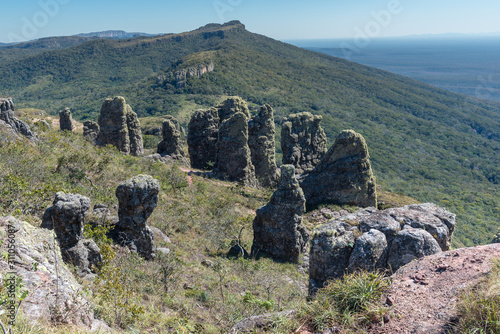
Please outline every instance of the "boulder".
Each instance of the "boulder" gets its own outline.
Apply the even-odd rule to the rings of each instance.
[[[175,123],[169,119],[164,119],[162,126],[162,134],[163,140],[158,144],[157,149],[157,153],[161,155],[169,155],[174,159],[178,159],[182,160],[184,157],[183,141],[181,138],[181,134],[178,130]]]
[[[52,206],[45,211],[41,227],[54,230],[56,234],[63,258],[66,263],[70,263],[76,266],[79,276],[84,277],[92,273],[102,260],[99,248],[93,240],[83,239],[83,229],[85,217],[87,212],[90,208],[90,202],[89,198],[76,194],[68,194],[61,192],[57,192]]]
[[[214,108],[207,111],[201,110],[196,111],[192,116],[188,126],[188,133],[187,140],[190,159],[191,167],[205,170],[212,169],[216,158],[219,123],[218,111]]]
[[[61,131],[65,131],[63,130],[69,131],[73,131],[72,117],[71,112],[69,108],[65,108],[65,109],[59,112],[60,128]]]
[[[259,113],[249,121],[248,130],[249,137],[248,139],[248,143],[251,153],[251,159],[255,169],[256,178],[261,185],[265,187],[275,187],[278,182],[278,175],[275,157],[275,129],[273,111],[269,105],[261,106]]]
[[[339,217],[321,226],[313,232],[309,257],[309,292],[314,293],[317,289],[322,287],[327,280],[341,278],[346,271],[352,271],[358,269],[374,270],[379,269],[389,269],[396,270],[414,259],[448,250],[455,224],[455,215],[431,203],[404,206],[400,208],[392,208],[380,211],[374,208],[361,209],[356,212]]]
[[[363,234],[361,237],[357,238],[352,253],[349,258],[348,271],[354,271],[358,269],[372,271],[376,269],[386,267],[387,260],[388,246],[385,234],[372,228],[371,230]]]
[[[387,262],[388,265],[391,270],[395,271],[406,264],[416,259],[426,256],[438,253],[442,251],[438,243],[428,231],[416,228],[408,227],[408,226],[399,232],[394,239],[390,248],[389,255]]]
[[[247,118],[250,118],[250,113],[246,102],[242,98],[238,97],[230,97],[224,101],[216,107],[218,114],[219,122],[220,124],[231,117],[235,114],[239,112],[243,113]]]
[[[99,125],[97,122],[91,121],[85,121],[83,124],[83,133],[84,139],[90,142],[94,145],[96,144],[97,137],[99,133],[100,129]]]
[[[253,256],[266,255],[271,257],[276,260],[298,263],[302,253],[304,253],[306,244],[309,238],[309,234],[306,228],[302,224],[302,218],[305,208],[305,199],[302,191],[295,177],[295,168],[291,165],[283,165],[282,170],[281,181],[279,186],[272,196],[269,202],[266,206],[259,208],[256,212],[256,216],[253,222],[254,238],[251,252]]]
[[[240,182],[251,187],[256,185],[255,170],[251,160],[250,150],[248,144],[248,118],[243,112],[238,112],[229,118],[223,121],[220,126],[219,131],[217,145],[217,153],[213,173],[215,177],[225,180],[235,182]]]
[[[291,115],[284,119],[282,124],[281,141],[281,146],[283,154],[283,164],[291,164],[295,166],[297,174],[307,173],[313,170],[316,165],[320,162],[326,151],[327,138],[320,124],[322,117],[306,112]]]
[[[0,121],[2,121],[9,125],[17,134],[25,137],[30,140],[35,140],[36,136],[31,130],[27,123],[16,118],[14,114],[14,107],[12,99],[8,99],[0,98]]]
[[[153,233],[146,223],[149,217],[156,207],[160,188],[159,181],[148,175],[138,175],[120,184],[116,190],[116,194],[119,204],[118,214],[119,220],[110,234],[112,238],[123,246],[127,246],[132,251],[137,252],[146,259],[153,259],[155,246],[153,239]]]
[[[375,179],[371,167],[367,146],[363,137],[359,134],[351,130],[347,130],[341,132],[333,145],[315,168],[309,174],[305,176],[301,183],[309,207],[315,207],[322,204],[356,205],[362,207],[377,207],[377,201]]]
[[[13,217],[0,217],[0,228],[3,240],[7,231],[15,231],[15,258],[10,265],[4,258],[0,259],[0,273],[15,272],[17,276],[21,278],[24,286],[29,292],[21,307],[25,316],[31,321],[48,322],[55,320],[68,324],[96,329],[100,327],[105,333],[111,329],[94,317],[92,304],[86,298],[83,287],[78,283],[70,268],[64,264],[60,249],[53,231],[35,227],[26,222],[21,221]],[[36,262],[36,271],[32,268]],[[60,316],[56,316],[55,312],[59,312]]]
[[[100,130],[97,136],[96,141],[97,145],[104,146],[110,144],[118,148],[122,152],[126,154],[139,155],[143,154],[143,146],[142,135],[139,122],[137,116],[126,102],[123,97],[118,96],[113,99],[106,99],[102,105],[98,122]]]

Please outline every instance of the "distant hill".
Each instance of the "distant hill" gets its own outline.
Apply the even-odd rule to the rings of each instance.
[[[19,106],[44,108],[53,113],[67,106],[72,108],[75,117],[81,119],[95,119],[105,97],[122,94],[140,116],[172,114],[180,116],[185,124],[191,112],[200,107],[209,107],[228,95],[238,95],[248,100],[252,108],[268,102],[275,108],[277,122],[290,113],[304,111],[323,115],[323,126],[331,142],[342,129],[354,129],[365,137],[369,147],[375,173],[382,188],[414,197],[421,201],[433,201],[459,215],[455,246],[476,245],[490,241],[500,223],[500,105],[471,98],[439,89],[415,80],[299,48],[246,30],[242,23],[235,21],[222,25],[213,24],[185,33],[117,40],[94,38],[68,48],[40,52],[32,55],[7,55],[0,47],[0,95],[11,95]],[[188,72],[197,74],[183,76]]]
[[[75,36],[88,37],[106,38],[115,39],[122,39],[133,38],[143,36],[155,36],[155,34],[150,34],[138,32],[127,32],[120,30],[109,30],[107,31],[98,32],[86,33],[78,34]]]

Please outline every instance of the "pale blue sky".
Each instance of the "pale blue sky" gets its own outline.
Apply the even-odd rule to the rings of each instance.
[[[110,30],[125,30],[131,32],[164,33],[174,33],[192,30],[208,23],[221,23],[237,19],[246,25],[248,30],[281,40],[296,39],[352,38],[360,34],[368,34],[372,37],[402,36],[420,34],[465,33],[479,33],[500,32],[500,1],[495,0],[320,0],[307,2],[303,0],[167,0],[22,0],[14,1],[4,0],[2,4],[2,27],[0,31],[0,42],[33,39],[50,36],[72,35],[77,33]]]

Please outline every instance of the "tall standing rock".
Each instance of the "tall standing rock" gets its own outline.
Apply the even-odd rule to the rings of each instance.
[[[60,128],[61,131],[65,131],[65,130],[69,131],[73,131],[72,117],[71,112],[69,108],[65,108],[65,109],[59,112]]]
[[[17,134],[21,134],[30,140],[35,140],[36,136],[31,130],[27,123],[16,118],[14,114],[14,105],[12,99],[0,98],[0,120],[3,121],[13,129]]]
[[[189,155],[192,168],[205,169],[212,169],[215,162],[217,147],[219,124],[218,109],[213,108],[207,111],[201,110],[196,111],[192,116],[188,125],[188,134],[187,138]]]
[[[225,120],[230,118],[233,115],[239,112],[243,113],[247,118],[250,118],[250,113],[246,102],[242,98],[238,97],[230,97],[224,101],[216,107],[218,112],[219,122],[221,123]]]
[[[273,259],[298,263],[300,258],[300,254],[304,252],[306,244],[309,238],[309,234],[306,228],[302,224],[302,218],[305,208],[305,197],[295,177],[295,170],[293,165],[284,165],[281,167],[282,173],[279,188],[275,191],[267,205],[258,209],[253,223],[254,235],[252,250],[252,254],[255,256],[262,254],[272,257]]]
[[[334,144],[314,170],[309,173],[301,182],[301,186],[305,194],[308,206],[314,207],[320,204],[343,204],[356,205],[362,207],[377,207],[377,201],[375,179],[371,167],[367,145],[363,137],[359,134],[351,130],[341,131]]]
[[[102,106],[98,122],[100,130],[96,140],[97,145],[103,146],[109,144],[115,146],[122,152],[126,154],[139,155],[143,153],[143,144],[140,126],[137,116],[126,102],[123,97],[118,96],[113,99],[110,98],[105,100]]]
[[[320,125],[323,116],[313,115],[307,112],[291,115],[283,121],[282,125],[281,140],[281,146],[283,154],[283,164],[291,164],[295,166],[297,174],[309,173],[320,161],[326,152],[327,137]]]
[[[99,124],[97,122],[91,121],[85,121],[83,124],[83,135],[85,139],[95,145],[96,144],[96,140],[100,130]]]
[[[146,223],[148,219],[156,207],[157,203],[160,186],[158,181],[149,175],[138,175],[120,184],[116,189],[116,193],[119,203],[119,211],[118,209],[119,220],[115,227],[110,233],[111,237],[117,242],[127,247],[131,250],[137,252],[146,259],[153,259],[155,246],[153,238],[153,233]]]
[[[273,111],[270,105],[266,105],[260,108],[259,114],[252,118],[249,122],[249,137],[248,142],[251,153],[252,163],[254,165],[256,177],[260,184],[266,187],[274,187],[278,181],[278,175],[275,157],[275,129]]]
[[[158,144],[157,148],[157,152],[161,155],[169,155],[176,159],[181,159],[184,157],[183,142],[181,136],[181,134],[176,125],[171,119],[164,119],[162,126],[162,136],[163,140]]]
[[[54,230],[56,234],[63,258],[65,262],[74,264],[78,269],[79,275],[83,277],[91,273],[93,268],[97,266],[102,260],[100,250],[93,240],[89,239],[84,239],[83,231],[85,216],[90,207],[90,199],[84,196],[77,194],[68,194],[61,192],[57,192],[52,206],[45,211],[41,227]]]
[[[217,154],[213,173],[218,178],[230,181],[240,182],[246,185],[252,186],[256,186],[255,170],[251,160],[251,155],[248,143],[248,118],[243,112],[238,112],[221,123],[219,131],[217,146]]]
[[[130,154],[136,156],[141,156],[144,152],[144,148],[142,134],[140,124],[136,113],[132,109],[129,105],[125,105],[127,106],[127,126],[129,135],[130,149]]]

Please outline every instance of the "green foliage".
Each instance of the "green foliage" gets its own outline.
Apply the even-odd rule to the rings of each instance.
[[[374,272],[358,272],[345,275],[342,279],[331,281],[323,288],[317,291],[313,298],[310,302],[303,306],[298,315],[308,321],[317,330],[323,330],[330,327],[337,326],[342,326],[343,328],[355,331],[360,331],[371,323],[377,322],[381,322],[384,314],[388,311],[381,303],[380,299],[382,295],[390,285],[392,283],[383,274]]]
[[[262,300],[255,297],[251,292],[247,291],[243,297],[243,302],[254,305],[256,305],[266,310],[270,310],[274,308],[274,304],[275,304],[273,300]]]
[[[491,271],[485,279],[478,284],[469,288],[461,293],[457,306],[457,315],[458,323],[454,325],[452,333],[471,333],[492,334],[500,332],[500,263],[497,259],[494,263]]]

